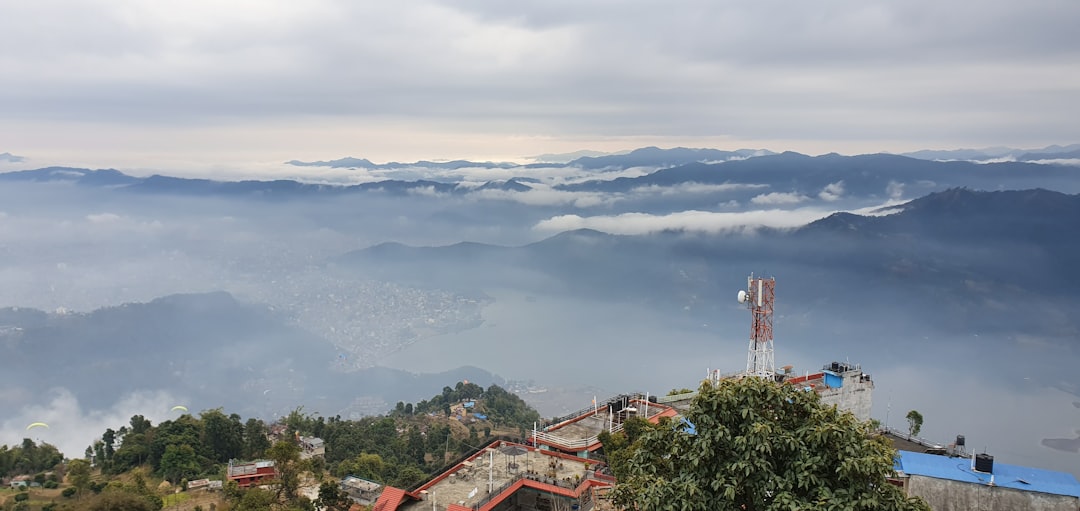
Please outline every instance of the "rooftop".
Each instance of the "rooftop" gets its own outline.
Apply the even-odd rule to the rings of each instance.
[[[1052,494],[1080,497],[1080,482],[1071,474],[1060,472],[995,462],[993,466],[993,485],[1001,487]],[[900,450],[895,465],[896,469],[904,474],[922,476],[978,484],[989,485],[991,481],[991,474],[973,471],[972,460],[967,457],[951,457]]]
[[[604,431],[614,432],[621,431],[623,421],[633,417],[645,418],[654,423],[662,417],[671,417],[677,414],[676,410],[666,405],[649,402],[644,399],[627,399],[622,406],[609,404],[590,409],[584,410],[577,415],[545,428],[543,432],[535,433],[537,442],[570,452],[578,452],[586,450],[594,450],[600,446],[597,436]]]
[[[408,510],[444,509],[453,504],[470,508],[489,501],[489,479],[493,490],[490,495],[494,496],[524,481],[531,481],[560,489],[568,494],[574,493],[588,478],[586,465],[596,465],[595,461],[536,449],[530,446],[504,442],[496,442],[409,493],[424,497],[423,502],[407,500],[397,509]]]

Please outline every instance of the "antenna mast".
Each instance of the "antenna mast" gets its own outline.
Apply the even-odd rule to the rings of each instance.
[[[746,304],[752,315],[752,322],[749,343],[747,364],[745,376],[755,376],[774,380],[776,374],[775,370],[773,332],[773,319],[775,288],[775,278],[755,278],[752,273],[748,278],[747,290],[738,292],[739,302]]]

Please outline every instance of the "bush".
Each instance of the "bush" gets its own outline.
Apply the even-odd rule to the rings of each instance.
[[[21,502],[26,501],[30,498],[28,493],[20,493],[15,495],[14,500],[16,502]]]
[[[41,511],[54,511],[58,508],[56,503],[51,503],[43,506],[42,505]]]
[[[77,491],[77,489],[73,487],[68,487],[63,490],[61,494],[64,497],[69,498],[74,496]]]
[[[48,480],[43,484],[43,488],[48,489],[54,489],[58,487],[59,485],[57,481],[52,480]]]

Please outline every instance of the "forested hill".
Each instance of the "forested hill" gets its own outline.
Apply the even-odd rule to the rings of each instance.
[[[389,414],[354,420],[308,414],[300,407],[273,424],[215,408],[195,414],[186,413],[155,425],[141,415],[132,416],[128,424],[119,424],[102,432],[100,437],[82,453],[64,453],[71,461],[63,464],[61,455],[51,444],[38,445],[29,438],[16,447],[0,446],[0,476],[30,475],[58,486],[52,509],[88,509],[87,500],[111,487],[128,493],[137,501],[152,504],[146,509],[161,509],[163,502],[152,489],[161,484],[182,485],[197,479],[224,480],[229,461],[271,459],[282,472],[283,488],[289,488],[288,477],[321,479],[351,475],[402,488],[417,484],[443,468],[447,462],[484,445],[497,435],[521,440],[540,414],[517,396],[494,384],[485,389],[473,383],[459,382],[453,387],[445,386],[441,393],[417,403],[399,403]],[[301,457],[303,441],[308,436],[324,440],[324,457]],[[253,491],[226,486],[225,498],[239,501],[268,498]],[[305,510],[302,496],[286,494],[285,499]],[[131,481],[136,472],[141,483],[133,485],[119,481]],[[92,466],[85,478],[79,474]]]

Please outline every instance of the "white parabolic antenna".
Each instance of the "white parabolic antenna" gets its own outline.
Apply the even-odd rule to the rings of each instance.
[[[738,302],[741,303],[745,303],[747,296],[747,294],[745,290],[740,290],[738,293]]]

